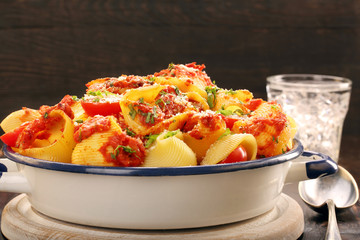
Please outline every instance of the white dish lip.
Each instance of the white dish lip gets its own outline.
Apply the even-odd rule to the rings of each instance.
[[[5,156],[9,159],[17,163],[37,168],[58,171],[86,174],[108,175],[113,176],[171,176],[194,175],[212,174],[260,168],[283,163],[296,158],[302,154],[303,150],[302,144],[296,139],[294,139],[294,145],[293,149],[283,154],[272,157],[258,159],[250,161],[225,164],[198,166],[176,167],[112,167],[90,166],[48,161],[21,155],[15,152],[8,146],[4,144],[3,151]]]

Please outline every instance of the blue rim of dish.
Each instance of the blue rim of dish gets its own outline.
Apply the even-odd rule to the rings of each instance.
[[[242,170],[247,170],[275,165],[297,158],[303,153],[303,146],[299,141],[295,139],[293,149],[283,154],[272,157],[265,158],[249,161],[225,164],[179,167],[157,167],[153,168],[147,167],[111,167],[91,166],[79,165],[68,163],[55,162],[33,158],[21,155],[15,152],[5,144],[3,150],[5,156],[9,159],[17,163],[38,168],[50,170],[76,173],[104,175],[121,176],[172,176],[193,175],[212,174],[237,171]]]

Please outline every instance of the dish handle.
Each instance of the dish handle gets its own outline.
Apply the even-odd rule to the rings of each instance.
[[[337,163],[332,160],[329,156],[321,153],[310,151],[304,151],[301,156],[297,159],[291,162],[291,165],[286,177],[285,183],[290,183],[302,181],[322,177],[336,173],[338,171],[338,167]]]
[[[28,181],[22,173],[18,171],[16,164],[16,163],[8,159],[4,158],[0,159],[0,191],[5,192],[26,193],[30,193],[31,190],[30,185]]]

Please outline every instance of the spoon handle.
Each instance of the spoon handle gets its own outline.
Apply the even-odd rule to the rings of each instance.
[[[333,200],[329,199],[331,200],[327,200],[327,204],[329,213],[328,218],[328,225],[326,234],[325,239],[328,240],[341,240],[341,237],[337,223],[336,215],[335,210],[335,206]]]

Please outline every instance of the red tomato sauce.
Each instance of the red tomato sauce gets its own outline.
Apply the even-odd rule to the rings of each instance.
[[[224,121],[221,116],[221,114],[214,114],[209,112],[205,114],[195,114],[191,117],[189,117],[190,120],[185,124],[182,130],[183,132],[187,132],[192,137],[200,140],[207,136],[205,135],[207,134],[211,134],[224,126],[222,124]]]
[[[75,128],[74,139],[76,142],[80,142],[85,139],[89,137],[96,132],[101,132],[109,130],[111,125],[110,120],[108,117],[98,115],[94,117],[91,117],[86,121],[82,124]]]
[[[146,85],[151,85],[154,83],[153,82],[145,78],[144,77],[131,75],[127,76],[124,75],[119,78],[113,78],[115,77],[109,78],[97,79],[90,82],[85,85],[88,87],[87,91],[106,91],[117,94],[121,94],[123,93],[128,89],[137,88],[142,87]]]
[[[183,112],[186,107],[184,104],[176,103],[175,99],[179,93],[174,87],[168,86],[160,92],[158,96],[154,99],[156,104],[162,111],[165,114],[164,119],[167,119],[179,113]]]
[[[251,100],[244,104],[244,106],[250,110],[251,111],[255,111],[263,102],[263,100],[261,99],[251,99]]]
[[[144,103],[140,103],[135,105],[136,109],[137,107],[137,115],[139,115],[139,119],[142,124],[145,125],[151,126],[155,125],[160,122],[164,120],[164,117],[165,115],[158,106],[154,106],[148,105]]]
[[[162,70],[159,72],[154,74],[155,77],[160,77],[158,76],[164,77],[168,77],[187,78],[197,78],[201,80],[206,86],[212,86],[213,84],[211,81],[210,77],[202,70],[206,69],[204,64],[200,65],[198,65],[194,62],[192,63],[186,64],[185,67],[182,65],[178,65],[172,64],[166,69]],[[187,68],[192,68],[196,70],[197,71],[192,71]]]
[[[246,126],[242,127],[242,130],[255,136],[257,136],[264,132],[266,127],[268,126],[272,127],[273,126],[276,132],[272,135],[276,137],[277,137],[286,126],[286,118],[272,119],[258,118],[254,117],[256,118],[252,119],[251,124],[247,124]]]
[[[49,135],[51,134],[46,131],[50,130],[53,125],[58,123],[61,122],[62,118],[60,117],[51,117],[43,118],[45,117],[41,117],[27,123],[24,129],[22,130],[17,139],[15,147],[19,147],[24,149],[31,148],[33,143],[36,139],[47,139],[51,136]]]
[[[235,122],[240,120],[240,117],[234,116],[230,115],[232,116],[227,116],[221,115],[221,116],[225,122],[226,123],[226,127],[230,129],[232,129]]]
[[[108,138],[108,140],[99,150],[102,154],[108,163],[109,162],[114,163],[115,166],[128,167],[135,167],[140,165],[144,162],[145,158],[145,148],[142,142],[138,139],[129,136],[122,132],[123,133],[114,133],[114,135]],[[109,152],[108,148],[114,149],[113,152]]]
[[[59,103],[54,106],[51,107],[46,105],[41,106],[39,110],[39,113],[44,116],[49,114],[51,111],[56,110],[61,110],[66,114],[72,119],[74,118],[74,114],[71,108],[72,105],[76,102],[70,95],[66,95]]]

